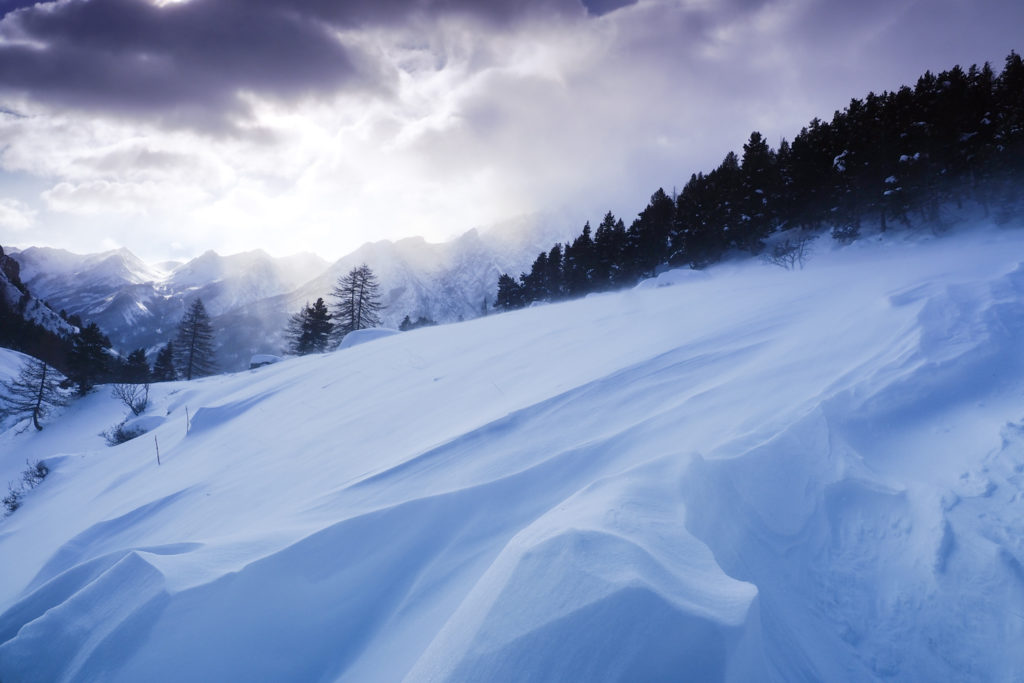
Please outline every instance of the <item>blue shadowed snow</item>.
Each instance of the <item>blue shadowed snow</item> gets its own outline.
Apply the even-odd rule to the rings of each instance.
[[[805,270],[789,272],[754,261],[723,264],[702,272],[669,271],[635,289],[422,330],[339,352],[292,359],[252,372],[153,386],[145,436],[110,449],[97,434],[123,418],[123,408],[102,389],[68,407],[41,432],[0,433],[0,471],[15,476],[26,458],[51,458],[53,472],[0,528],[0,681],[281,680],[411,681],[628,680],[1015,680],[1024,666],[1024,324],[1024,232],[980,228],[972,234],[832,246],[823,239]]]

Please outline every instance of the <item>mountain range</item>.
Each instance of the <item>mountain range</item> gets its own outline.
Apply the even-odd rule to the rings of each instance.
[[[245,368],[254,353],[282,353],[285,347],[284,330],[290,316],[305,304],[323,296],[330,305],[330,291],[338,278],[364,262],[377,274],[384,306],[383,325],[396,328],[406,315],[414,319],[421,315],[441,323],[480,316],[494,300],[495,283],[500,273],[526,271],[536,254],[561,237],[568,223],[554,215],[525,217],[483,230],[473,229],[450,241],[432,244],[420,237],[369,243],[332,263],[310,253],[275,258],[260,250],[224,256],[210,250],[186,262],[146,263],[126,248],[84,255],[42,246],[10,251],[20,266],[21,278],[33,294],[53,308],[98,324],[121,352],[144,347],[151,356],[174,335],[181,316],[195,298],[202,298],[217,331],[217,359],[220,369],[228,371]]]

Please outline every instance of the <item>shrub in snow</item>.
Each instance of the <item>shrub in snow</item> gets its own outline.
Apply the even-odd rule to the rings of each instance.
[[[145,410],[148,405],[148,396],[150,387],[149,383],[116,383],[112,385],[112,396],[118,399],[127,407],[131,410],[133,415],[139,415]]]
[[[24,495],[24,490],[21,488],[16,488],[9,482],[9,493],[1,500],[4,506],[6,511],[5,515],[9,515],[15,511],[21,506]]]
[[[26,487],[32,489],[42,482],[49,473],[48,467],[41,461],[37,461],[33,463],[26,460],[27,467],[22,473],[22,488]]]
[[[762,258],[768,263],[779,266],[787,270],[792,270],[798,268],[802,269],[809,258],[811,244],[815,237],[806,233],[802,233],[774,243]]]
[[[112,447],[126,442],[146,433],[147,431],[142,425],[127,425],[127,419],[117,425],[101,433],[105,440],[108,446]]]
[[[34,488],[45,479],[49,472],[48,468],[41,460],[33,463],[26,460],[27,467],[22,473],[22,481],[16,488],[12,482],[8,483],[8,493],[1,501],[5,509],[5,516],[11,514],[21,507],[23,499],[27,491]]]
[[[833,239],[841,244],[846,245],[851,243],[860,237],[860,231],[858,226],[850,224],[848,225],[841,225],[833,227],[831,231],[831,235]]]
[[[283,359],[279,356],[268,354],[256,354],[251,357],[249,369],[254,369],[279,362]]]

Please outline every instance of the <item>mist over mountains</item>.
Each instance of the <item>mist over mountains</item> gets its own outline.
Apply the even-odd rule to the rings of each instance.
[[[525,217],[483,230],[473,229],[448,242],[430,243],[420,237],[369,243],[332,263],[310,253],[275,258],[260,250],[224,256],[210,250],[186,262],[145,263],[126,248],[84,255],[53,248],[30,247],[12,254],[21,267],[21,278],[35,297],[45,301],[54,309],[98,324],[120,352],[144,347],[150,355],[170,339],[190,302],[201,297],[212,318],[216,330],[217,358],[221,371],[245,368],[252,353],[281,353],[284,346],[283,334],[288,318],[306,303],[323,296],[330,304],[329,294],[337,278],[362,263],[369,264],[379,279],[385,307],[382,313],[384,325],[395,328],[405,316],[424,316],[442,323],[477,317],[494,301],[495,282],[500,273],[525,271],[537,250],[560,236],[571,224],[553,215]]]

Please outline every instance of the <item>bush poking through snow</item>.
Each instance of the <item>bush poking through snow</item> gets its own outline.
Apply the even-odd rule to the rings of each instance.
[[[847,224],[833,227],[830,234],[835,241],[843,245],[849,245],[860,237],[860,231],[858,226],[853,224]]]
[[[799,235],[774,243],[763,256],[764,260],[768,263],[779,266],[787,270],[802,269],[809,258],[811,249],[811,244],[816,237],[808,234],[797,234]]]
[[[24,495],[24,490],[21,488],[15,488],[12,483],[8,482],[9,492],[2,500],[4,506],[6,511],[5,516],[11,514],[21,506]]]
[[[32,489],[42,482],[49,473],[49,469],[43,461],[37,461],[33,463],[26,460],[27,467],[22,473],[22,487]]]
[[[49,469],[42,461],[30,462],[26,460],[27,467],[22,473],[22,481],[17,488],[12,482],[8,483],[8,493],[1,501],[5,509],[5,516],[9,515],[21,507],[25,495],[29,490],[33,489],[41,483],[49,473]]]
[[[131,410],[133,415],[137,416],[144,412],[148,404],[148,398],[150,386],[149,383],[114,383],[112,387],[111,395],[115,398],[119,399],[123,404]]]
[[[108,446],[112,447],[126,442],[146,433],[146,429],[137,425],[127,425],[127,419],[107,430],[101,433],[105,440]]]

